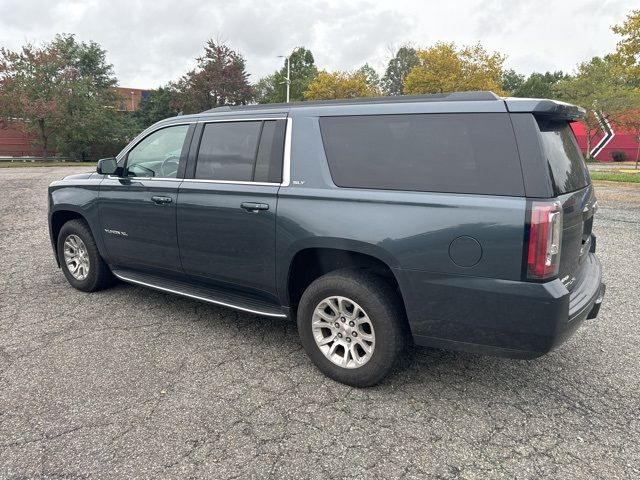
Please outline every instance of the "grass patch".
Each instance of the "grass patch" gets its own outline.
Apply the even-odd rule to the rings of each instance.
[[[616,172],[609,172],[591,171],[590,174],[592,180],[614,181],[617,182],[640,183],[640,174],[631,174]]]
[[[20,161],[4,161],[0,163],[0,168],[13,168],[36,167],[94,167],[98,164],[95,162],[67,162],[45,161],[33,161],[35,162],[27,161],[24,162]]]

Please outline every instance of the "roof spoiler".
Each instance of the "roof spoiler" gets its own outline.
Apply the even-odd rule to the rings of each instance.
[[[536,116],[545,117],[556,119],[566,120],[571,122],[583,120],[586,115],[586,110],[580,107],[560,101],[545,99],[513,98],[509,97],[504,99],[508,111],[514,113],[531,113]]]

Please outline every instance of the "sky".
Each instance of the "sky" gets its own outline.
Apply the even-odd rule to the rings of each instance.
[[[367,62],[382,75],[393,50],[406,42],[418,47],[426,47],[438,41],[452,41],[460,45],[481,42],[487,50],[500,52],[508,56],[504,65],[526,75],[534,71],[558,70],[573,71],[578,63],[614,50],[617,38],[609,27],[622,21],[631,10],[634,2],[629,0],[455,0],[451,1],[387,0],[320,1],[176,0],[139,1],[135,0],[64,0],[58,1],[0,0],[0,47],[16,50],[26,43],[39,44],[51,40],[56,33],[73,33],[81,41],[93,40],[104,48],[121,86],[136,88],[154,88],[176,79],[195,66],[195,58],[202,54],[204,43],[211,38],[223,41],[245,57],[251,83],[283,66],[283,59],[277,55],[286,55],[296,46],[304,46],[312,51],[318,68],[329,70],[355,70]]]

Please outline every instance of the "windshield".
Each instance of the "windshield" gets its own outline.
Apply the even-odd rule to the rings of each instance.
[[[589,174],[582,154],[568,122],[564,121],[546,121],[538,120],[543,146],[548,165],[548,169],[555,195],[559,195],[575,191],[583,188],[589,184]]]

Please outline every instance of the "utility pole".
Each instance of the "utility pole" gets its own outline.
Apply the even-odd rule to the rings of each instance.
[[[290,73],[290,59],[294,52],[295,53],[299,48],[300,47],[295,47],[289,55],[285,56],[281,55],[278,55],[278,58],[285,58],[286,60],[287,68],[287,72],[286,81],[284,82],[286,85],[286,103],[290,103],[290,86],[291,82]]]
[[[286,103],[289,103],[290,99],[290,82],[291,84],[290,75],[290,55],[286,57],[287,63],[287,67],[286,88]]]

